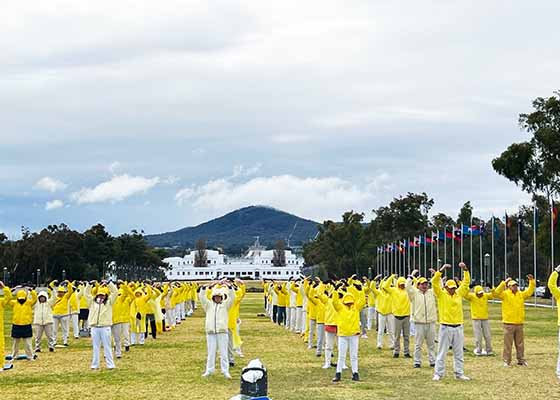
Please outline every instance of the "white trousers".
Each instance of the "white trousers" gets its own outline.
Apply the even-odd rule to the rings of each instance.
[[[420,365],[422,360],[422,345],[425,340],[428,350],[428,358],[430,364],[434,364],[436,359],[435,335],[436,333],[435,322],[431,323],[416,323],[415,347],[414,352],[414,363]]]
[[[292,308],[290,307],[286,307],[286,315],[285,328],[286,330],[290,330],[291,328],[291,316]]]
[[[454,362],[454,371],[456,376],[460,376],[464,374],[464,364],[463,353],[464,339],[463,326],[453,327],[442,325],[440,325],[439,338],[439,346],[436,361],[435,374],[441,377],[445,376],[445,360],[450,346],[452,347]]]
[[[473,325],[473,329],[475,341],[475,347],[474,352],[480,354],[483,348],[483,338],[485,345],[485,349],[487,353],[492,353],[491,334],[489,320],[472,320]]]
[[[72,324],[73,330],[74,338],[79,338],[79,314],[71,314],[70,316]]]
[[[376,320],[376,311],[375,307],[368,307],[367,312],[367,329],[370,330],[373,328],[375,320]]]
[[[228,333],[207,333],[206,337],[207,339],[207,357],[206,372],[211,374],[215,371],[216,353],[218,350],[220,357],[220,365],[222,373],[226,374],[229,373],[228,348]]]
[[[55,342],[56,341],[58,337],[58,333],[59,325],[60,325],[62,332],[63,345],[68,343],[69,329],[69,321],[70,317],[67,315],[64,316],[53,316],[54,322],[54,330],[53,334],[55,338]]]
[[[308,341],[308,347],[310,350],[313,346],[314,334],[315,334],[316,326],[316,320],[309,320],[309,324]]]
[[[325,327],[323,323],[317,323],[317,346],[316,355],[320,356],[324,347],[325,335]]]
[[[341,373],[345,364],[346,354],[349,350],[350,361],[351,365],[352,373],[358,373],[358,359],[359,339],[359,335],[354,336],[338,336],[338,350],[339,352],[337,364],[337,373]]]
[[[336,338],[337,338],[336,333],[330,332],[326,332],[325,330],[325,366],[330,366],[332,359],[332,354],[334,350],[334,346]]]
[[[130,344],[133,345],[137,344],[144,345],[145,341],[145,334],[143,333],[137,333],[131,332],[130,335]]]
[[[165,318],[166,320],[166,325],[174,328],[176,325],[175,313],[175,309],[173,308],[166,308]]]
[[[56,344],[56,340],[53,333],[53,324],[39,325],[41,324],[34,324],[33,329],[35,341],[35,350],[40,349],[40,345],[42,338],[44,332],[47,339],[47,344],[49,348],[54,348],[55,344]]]
[[[93,354],[91,368],[94,369],[98,369],[100,366],[100,350],[102,345],[104,354],[106,365],[109,370],[115,368],[111,344],[111,327],[91,327],[91,334],[93,346]]]
[[[302,328],[303,318],[303,308],[301,307],[297,307],[296,310],[296,316],[295,329],[296,333],[298,333],[303,332],[304,328]]]
[[[288,311],[289,319],[288,319],[291,332],[292,331],[296,331],[297,327],[297,317],[298,309],[295,307],[289,307]]]
[[[112,325],[111,329],[114,340],[115,346],[115,354],[118,358],[122,356],[122,346],[124,345],[125,347],[130,345],[130,323],[118,323]]]
[[[394,316],[391,314],[383,315],[385,314],[378,313],[378,318],[379,322],[377,338],[377,347],[383,347],[384,337],[384,332],[386,328],[389,336],[390,346],[393,349],[395,340],[394,335]]]
[[[559,357],[558,357],[556,373],[558,378],[560,379],[560,329],[559,331],[559,339],[558,337],[559,342],[558,346],[559,348]]]

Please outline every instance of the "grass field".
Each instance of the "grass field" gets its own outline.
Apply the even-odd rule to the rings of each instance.
[[[502,343],[501,324],[493,322],[492,329],[496,357],[475,358],[471,352],[465,353],[465,373],[474,379],[470,382],[458,382],[452,379],[452,360],[448,359],[448,374],[442,382],[431,382],[432,370],[427,367],[415,371],[410,360],[392,358],[389,350],[376,351],[372,333],[369,340],[360,340],[360,373],[362,381],[358,383],[350,382],[349,372],[343,373],[343,382],[334,386],[331,382],[334,371],[321,369],[322,361],[305,348],[300,338],[271,323],[268,319],[256,316],[262,309],[261,294],[248,294],[242,306],[242,333],[245,359],[237,361],[237,366],[232,370],[233,380],[229,381],[218,374],[210,378],[202,378],[206,355],[203,328],[203,315],[200,310],[173,332],[165,334],[155,341],[149,340],[143,348],[135,347],[122,359],[117,361],[117,370],[93,372],[89,369],[91,349],[88,339],[72,340],[68,349],[59,349],[54,353],[41,353],[37,362],[15,361],[15,369],[0,374],[0,391],[3,399],[39,399],[61,397],[119,399],[228,399],[238,392],[241,367],[253,358],[260,358],[269,370],[269,396],[276,400],[297,399],[307,400],[318,399],[408,399],[418,397],[434,399],[501,399],[513,390],[516,398],[538,397],[544,399],[560,399],[560,388],[554,373],[557,356],[558,329],[555,310],[529,308],[525,330],[528,367],[503,368],[500,356]],[[473,349],[471,323],[467,322],[465,329],[467,349]],[[490,317],[495,321],[499,321],[500,307],[493,304]],[[5,325],[5,333],[9,336],[9,324]],[[11,339],[6,338],[6,347],[11,346]],[[11,319],[8,311],[5,316],[6,322]]]

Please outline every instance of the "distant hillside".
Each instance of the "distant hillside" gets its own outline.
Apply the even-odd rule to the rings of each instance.
[[[177,246],[187,248],[193,248],[197,240],[202,238],[206,240],[209,247],[221,247],[225,249],[235,248],[239,249],[246,248],[255,241],[255,237],[259,235],[261,244],[272,247],[278,239],[287,239],[291,233],[290,245],[301,245],[306,241],[316,236],[318,223],[313,221],[300,218],[296,216],[273,208],[260,206],[251,206],[234,211],[223,216],[197,226],[184,228],[177,231],[146,236],[148,243],[153,246],[162,247],[172,247]]]

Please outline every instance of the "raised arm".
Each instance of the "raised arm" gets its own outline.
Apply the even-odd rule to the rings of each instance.
[[[560,289],[557,285],[560,268],[560,266],[556,267],[555,271],[553,271],[548,280],[548,285],[547,285],[552,295],[558,300],[560,297]]]
[[[467,267],[465,263],[460,263],[459,266],[463,271],[463,279],[459,288],[458,293],[461,296],[465,298],[469,293],[470,284],[471,280],[470,274]]]
[[[529,274],[527,277],[529,281],[529,287],[522,291],[521,293],[524,299],[525,298],[526,299],[532,296],[535,290],[536,286],[536,282],[533,275]]]

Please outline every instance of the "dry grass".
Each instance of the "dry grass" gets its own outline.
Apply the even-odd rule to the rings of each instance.
[[[304,347],[301,339],[272,324],[268,319],[255,317],[261,310],[261,294],[249,294],[242,306],[242,333],[246,358],[232,370],[233,380],[228,382],[218,374],[209,379],[200,378],[205,362],[205,339],[203,333],[203,315],[199,311],[172,333],[167,333],[155,341],[149,340],[143,348],[135,347],[117,363],[118,370],[112,371],[90,372],[89,367],[91,351],[88,339],[73,340],[69,349],[58,349],[54,354],[42,353],[36,362],[15,362],[15,370],[0,374],[2,399],[26,399],[76,396],[81,398],[128,399],[227,399],[237,393],[239,386],[240,366],[253,358],[261,358],[269,370],[269,395],[276,400],[295,399],[346,399],[380,399],[425,397],[433,399],[501,399],[512,389],[523,398],[528,398],[529,394],[538,393],[540,398],[560,398],[560,390],[554,372],[557,354],[558,328],[556,322],[556,310],[529,309],[526,327],[526,352],[530,367],[503,369],[500,357],[476,358],[470,352],[465,354],[465,372],[474,379],[470,382],[457,382],[448,375],[443,382],[431,382],[432,370],[424,367],[420,370],[413,370],[410,360],[392,359],[389,350],[377,351],[371,334],[369,340],[360,341],[360,370],[362,382],[353,384],[345,372],[342,384],[334,385],[330,382],[334,371],[321,370],[322,361]],[[500,323],[496,322],[492,326],[495,350],[500,354],[502,343]],[[472,350],[472,325],[466,323],[467,347]],[[492,319],[499,320],[500,306],[492,306]],[[451,370],[451,357],[447,366]],[[9,334],[8,324],[4,333]],[[12,343],[7,338],[7,347]]]

